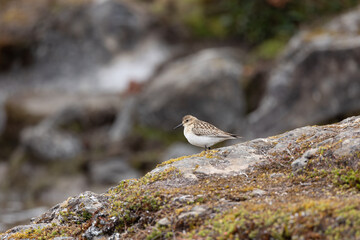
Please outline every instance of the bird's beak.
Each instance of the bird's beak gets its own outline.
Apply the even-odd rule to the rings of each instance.
[[[173,128],[176,129],[183,125],[181,122],[180,124]]]

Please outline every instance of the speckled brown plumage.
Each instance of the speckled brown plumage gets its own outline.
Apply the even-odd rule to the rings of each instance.
[[[182,123],[178,127],[182,125],[184,126],[184,134],[188,141],[193,145],[201,147],[208,149],[213,145],[219,142],[230,139],[234,139],[238,138],[238,136],[226,132],[219,129],[213,125],[204,121],[202,121],[191,115],[187,115],[183,117]]]

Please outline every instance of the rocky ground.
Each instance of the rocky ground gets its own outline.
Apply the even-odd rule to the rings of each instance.
[[[340,5],[334,0],[324,2],[285,0],[251,1],[195,1],[158,0],[150,1],[106,0],[32,0],[5,0],[0,2],[0,231],[16,226],[66,198],[88,190],[100,193],[122,180],[143,176],[158,164],[171,158],[197,153],[198,149],[187,144],[181,130],[172,131],[185,114],[192,114],[223,129],[240,135],[246,140],[273,135],[305,125],[332,123],[360,113],[360,64],[359,31],[360,8],[354,0],[343,1]],[[213,168],[214,173],[224,174],[230,168],[243,169],[225,162],[220,165],[225,169]],[[187,174],[181,166],[183,174],[193,177],[192,170]],[[199,172],[205,166],[199,165]],[[257,12],[265,13],[258,17]]]
[[[360,237],[360,174],[359,170],[360,154],[360,116],[347,118],[337,124],[304,127],[271,137],[258,139],[193,155],[167,160],[142,178],[121,181],[119,185],[111,188],[104,194],[97,194],[86,192],[68,199],[32,220],[31,224],[15,227],[0,235],[2,239],[136,239],[300,239],[356,239]]]

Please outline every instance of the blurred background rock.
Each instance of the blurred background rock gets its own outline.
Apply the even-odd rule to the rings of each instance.
[[[102,192],[122,179],[141,176],[163,160],[202,151],[186,143],[181,131],[172,131],[184,114],[192,114],[224,129],[241,135],[246,139],[271,135],[304,125],[331,123],[360,112],[360,1],[350,0],[337,1],[331,0],[311,1],[277,0],[229,1],[201,0],[180,1],[172,0],[127,0],[1,0],[0,5],[0,223],[0,231],[38,215],[49,207],[71,196],[87,190]]]

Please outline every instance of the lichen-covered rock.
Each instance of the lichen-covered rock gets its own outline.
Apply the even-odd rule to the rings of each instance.
[[[232,176],[243,175],[252,165],[259,163],[265,159],[263,155],[259,154],[259,149],[270,147],[272,143],[264,139],[256,140],[257,144],[241,145],[236,145],[223,148],[190,156],[189,158],[181,159],[181,161],[175,161],[169,160],[166,165],[154,169],[151,173],[156,173],[170,167],[174,167],[179,169],[185,178],[196,180],[207,177],[212,176],[227,177]]]
[[[313,158],[316,154],[318,150],[316,149],[311,149],[307,151],[306,151],[302,156],[291,163],[291,165],[293,172],[298,172],[302,170],[306,167],[309,160],[309,159]]]
[[[360,18],[360,6],[352,11],[344,14],[334,19],[325,25],[302,31],[291,39],[288,46],[279,62],[270,75],[267,91],[258,109],[251,114],[249,118],[250,126],[248,134],[252,136],[266,136],[301,126],[329,121],[345,115],[360,111],[360,81],[356,80],[360,77],[360,38],[358,34],[360,27],[358,23]]]
[[[58,204],[40,216],[33,219],[32,222],[37,224],[38,223],[52,223],[59,224],[65,222],[82,222],[92,218],[94,214],[99,212],[99,211],[108,207],[109,201],[107,196],[93,193],[93,192],[88,191],[75,197],[69,197],[67,200],[60,204]]]
[[[193,218],[200,217],[205,214],[208,209],[208,207],[204,206],[194,206],[190,211],[182,213],[177,217],[181,220],[188,218]]]
[[[251,141],[190,156],[186,156],[164,162],[151,172],[139,179],[124,180],[104,194],[99,195],[89,192],[70,198],[33,220],[34,228],[43,224],[38,230],[8,231],[0,236],[3,239],[43,238],[48,239],[58,237],[73,237],[77,239],[171,239],[175,238],[190,239],[234,239],[272,239],[282,238],[291,239],[324,238],[357,239],[358,230],[353,223],[360,221],[360,172],[359,168],[360,160],[360,116],[346,119],[339,123],[330,125],[305,127],[264,139],[256,139]],[[300,158],[307,159],[307,164],[295,175],[292,170],[292,162]]]
[[[222,48],[217,49],[206,49],[198,52],[169,64],[154,80],[149,83],[141,97],[137,110],[140,122],[148,126],[169,129],[173,128],[176,123],[180,122],[183,116],[187,114],[192,114],[201,119],[207,119],[217,126],[223,129],[229,129],[234,126],[234,118],[239,124],[245,113],[245,104],[244,95],[239,81],[242,75],[242,65],[240,60],[240,54],[237,49]]]
[[[30,230],[31,231],[37,230],[40,229],[40,230],[50,225],[51,224],[43,223],[39,223],[41,224],[37,224],[23,225],[17,226],[9,230],[2,236],[0,234],[1,239],[13,239],[13,236],[14,234],[23,233]]]

